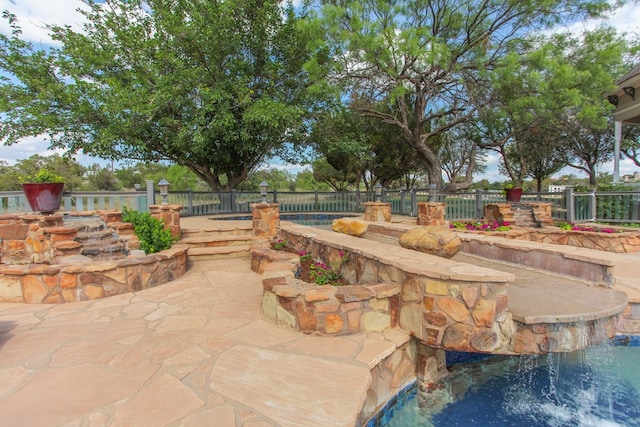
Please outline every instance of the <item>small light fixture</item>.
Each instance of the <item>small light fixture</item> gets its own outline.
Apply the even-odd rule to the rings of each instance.
[[[382,186],[379,181],[374,187],[375,191],[375,201],[378,202],[382,199],[381,198],[383,190],[383,186]]]
[[[635,88],[633,87],[623,87],[623,91],[626,92],[624,93],[631,97],[634,102],[635,100]]]
[[[168,193],[168,189],[170,185],[170,184],[164,177],[158,182],[158,186],[160,190],[160,194],[162,198],[162,204],[168,204],[168,198],[167,200]]]
[[[267,203],[266,197],[267,195],[269,184],[265,181],[263,180],[259,185],[260,189],[260,193],[262,197],[262,203]]]

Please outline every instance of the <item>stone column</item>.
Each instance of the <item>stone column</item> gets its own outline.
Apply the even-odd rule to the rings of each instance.
[[[364,221],[383,222],[391,222],[391,204],[383,202],[364,202],[365,209]]]
[[[493,204],[489,204],[485,206],[483,214],[483,220],[488,221],[494,221],[500,224],[507,222],[513,225],[516,225],[514,214],[511,203],[495,203]]]
[[[252,212],[253,232],[255,237],[274,237],[278,235],[280,227],[280,223],[279,204],[275,203],[260,203],[252,205]]]
[[[162,205],[150,205],[149,209],[151,216],[160,220],[164,220],[166,227],[170,229],[173,237],[180,237],[180,212],[184,206],[180,205],[160,204]]]
[[[431,202],[419,202],[418,207],[417,224],[423,226],[441,226],[445,224],[445,203]]]

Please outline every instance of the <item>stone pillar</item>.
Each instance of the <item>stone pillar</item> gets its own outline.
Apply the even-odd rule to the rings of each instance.
[[[431,347],[421,342],[417,342],[417,366],[416,375],[421,385],[427,385],[437,383],[448,374],[446,367],[446,359],[444,350]]]
[[[511,203],[496,203],[492,204],[489,204],[485,206],[483,214],[483,219],[487,221],[494,221],[500,224],[504,222],[508,222],[509,224],[516,225],[515,222],[514,212],[513,212]]]
[[[275,203],[260,203],[251,205],[252,209],[253,232],[255,237],[274,237],[278,235],[280,227],[280,221],[279,204]]]
[[[177,205],[164,204],[160,205],[150,205],[149,209],[151,216],[160,220],[164,220],[166,227],[170,229],[173,237],[180,237],[180,212],[183,207],[182,205]]]
[[[417,224],[423,226],[441,226],[445,224],[445,203],[431,202],[419,202],[418,207]]]
[[[391,222],[391,204],[383,202],[364,202],[365,209],[364,221],[381,222]]]
[[[542,226],[553,226],[552,209],[552,203],[546,202],[527,202],[524,206],[530,206],[533,210],[533,212],[537,220],[539,220]]]

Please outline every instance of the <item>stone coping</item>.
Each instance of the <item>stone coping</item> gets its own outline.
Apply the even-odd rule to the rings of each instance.
[[[343,249],[359,255],[365,256],[378,263],[397,268],[409,274],[415,274],[436,279],[466,282],[490,282],[506,284],[513,281],[515,275],[455,261],[400,247],[392,247],[388,245],[379,245],[372,241],[362,240],[355,237],[331,231],[308,227],[283,221],[281,225],[282,229],[306,238],[311,238],[319,244],[337,249]],[[407,225],[397,224],[399,230]],[[370,228],[368,232],[373,232]]]

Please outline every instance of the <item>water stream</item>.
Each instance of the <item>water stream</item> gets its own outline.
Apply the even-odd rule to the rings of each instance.
[[[532,426],[564,427],[575,426],[587,427],[640,426],[640,347],[603,344],[583,350],[570,353],[551,353],[546,355],[513,357],[495,356],[483,361],[456,365],[451,368],[451,374],[437,390],[419,391],[402,408],[396,408],[393,416],[388,423],[382,425],[387,427],[432,426]]]

